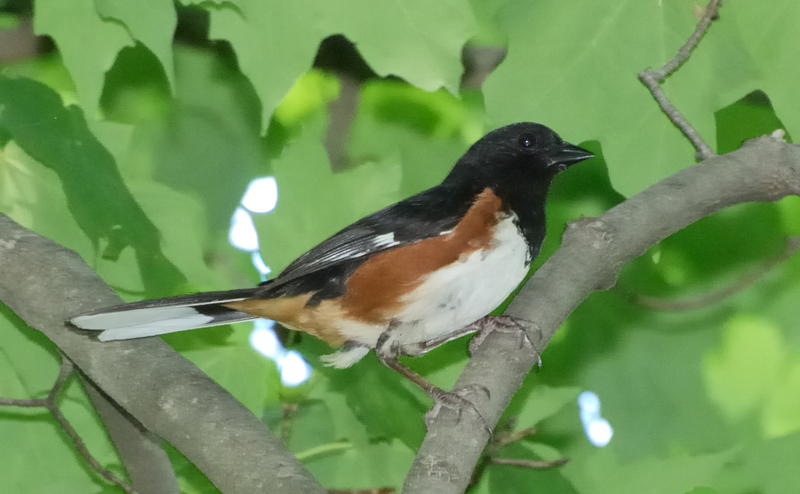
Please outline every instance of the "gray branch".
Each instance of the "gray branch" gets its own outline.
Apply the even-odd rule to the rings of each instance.
[[[775,201],[789,195],[800,195],[800,146],[787,144],[775,137],[763,137],[749,142],[736,152],[706,160],[668,177],[596,218],[583,218],[569,224],[557,252],[541,266],[506,311],[506,315],[533,322],[540,329],[531,336],[537,349],[543,350],[568,315],[592,292],[612,287],[621,268],[661,240],[700,219],[726,207],[745,202]],[[435,493],[440,494],[461,494],[469,483],[471,474],[489,437],[481,419],[472,413],[464,413],[459,422],[454,412],[443,410],[431,426],[406,479],[403,492],[407,494]],[[465,388],[481,385],[490,390],[491,399],[477,400],[477,408],[490,427],[494,426],[529,371],[539,361],[536,352],[527,346],[522,346],[514,335],[494,332],[477,349],[454,387]]]
[[[258,492],[285,494],[324,492],[309,473],[283,446],[254,415],[211,379],[157,338],[108,343],[101,343],[69,329],[63,324],[67,317],[82,312],[119,303],[119,299],[75,253],[18,225],[6,216],[0,214],[0,299],[30,326],[42,332],[107,396],[150,431],[172,444],[200,469],[225,494],[250,494]],[[126,465],[134,471],[164,471],[163,457],[153,456],[152,446],[139,448],[142,453],[126,458]],[[130,466],[131,461],[142,464]]]

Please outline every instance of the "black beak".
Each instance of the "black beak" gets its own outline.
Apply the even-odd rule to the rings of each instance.
[[[551,154],[552,164],[555,165],[561,165],[565,168],[571,165],[590,158],[594,157],[594,154],[580,147],[567,143],[563,143],[560,147]]]

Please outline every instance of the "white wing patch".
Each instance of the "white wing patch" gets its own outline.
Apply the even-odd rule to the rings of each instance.
[[[346,260],[355,259],[376,251],[392,247],[401,244],[394,239],[394,233],[390,232],[385,234],[379,235],[360,245],[358,250],[352,250],[347,247],[336,249],[306,265],[310,267],[322,264],[330,264]]]

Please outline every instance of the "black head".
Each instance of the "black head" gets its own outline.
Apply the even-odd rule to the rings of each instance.
[[[454,167],[448,179],[457,179],[478,180],[492,178],[498,178],[502,180],[510,180],[541,177],[551,178],[571,165],[594,156],[593,154],[579,147],[563,141],[557,134],[547,127],[536,123],[522,122],[502,127],[487,134],[472,146]]]

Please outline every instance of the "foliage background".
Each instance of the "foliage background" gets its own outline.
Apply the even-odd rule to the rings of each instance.
[[[692,147],[661,113],[635,73],[667,62],[694,29],[700,7],[689,0],[649,2],[525,0],[379,1],[207,1],[37,0],[33,6],[33,28],[54,42],[37,57],[2,64],[0,78],[0,212],[77,252],[126,300],[247,285],[259,281],[247,255],[227,245],[229,220],[251,178],[274,175],[280,188],[277,209],[256,219],[264,259],[276,272],[315,243],[358,218],[438,182],[463,151],[486,130],[521,119],[542,122],[599,155],[559,176],[548,209],[550,234],[539,262],[556,248],[566,220],[597,214],[694,161]],[[774,204],[748,204],[720,212],[669,238],[625,268],[615,291],[594,294],[568,319],[544,354],[544,368],[530,377],[508,410],[519,428],[537,426],[537,435],[501,450],[502,457],[572,459],[565,467],[538,471],[490,464],[472,492],[627,493],[782,493],[800,491],[800,307],[800,259],[791,259],[755,285],[719,303],[692,311],[658,312],[638,304],[633,296],[695,297],[734,282],[749,269],[783,252],[785,237],[800,234],[800,199],[793,197]],[[276,366],[249,348],[248,324],[168,336],[167,341],[229,390],[277,433],[288,426],[287,443],[326,488],[399,486],[424,434],[425,397],[369,357],[352,370],[317,369],[311,382],[298,389],[282,388]],[[791,0],[729,1],[689,62],[664,84],[668,95],[719,153],[731,151],[747,139],[782,128],[795,135],[800,131],[796,83],[800,61],[800,4]],[[45,411],[1,409],[0,418],[0,487],[7,492],[114,492],[88,469]],[[44,396],[57,371],[56,348],[2,306],[0,320],[0,397],[28,398]],[[352,40],[369,68],[347,144],[348,165],[334,174],[323,146],[330,104],[337,96],[342,67],[312,66],[321,40],[336,33]],[[121,472],[118,458],[80,387],[74,381],[62,401],[65,411],[101,462]],[[508,55],[480,89],[460,87],[462,46],[508,46]],[[584,438],[575,398],[585,388],[598,393],[615,434],[607,448],[594,448]],[[465,339],[408,362],[440,386],[451,386],[467,358]],[[185,493],[216,492],[213,486],[176,451],[170,451]],[[326,345],[295,335],[288,342],[317,367]],[[27,15],[25,2],[3,2],[2,26],[12,29]],[[285,403],[298,404],[290,423],[283,419]]]

